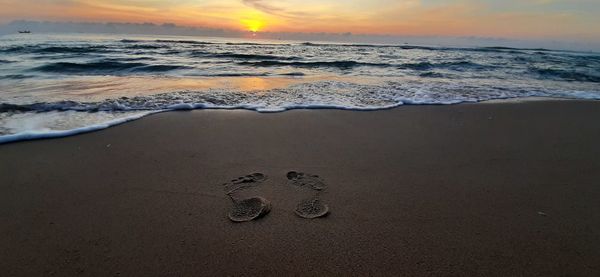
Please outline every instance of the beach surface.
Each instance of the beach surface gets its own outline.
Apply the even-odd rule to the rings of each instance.
[[[0,264],[2,276],[214,276],[251,275],[284,276],[339,275],[442,276],[600,276],[600,101],[540,101],[519,103],[466,104],[438,106],[405,106],[388,110],[364,112],[335,110],[296,110],[279,113],[261,113],[237,110],[200,110],[162,113],[100,131],[64,138],[22,142],[0,145]],[[233,204],[225,194],[222,183],[255,172],[266,174],[267,180],[243,193],[266,198],[272,203],[272,211],[264,217],[247,223],[233,223],[226,217]],[[319,175],[327,186],[320,199],[330,207],[329,216],[304,220],[293,213],[297,203],[315,193],[309,188],[290,185],[285,175],[290,171]]]

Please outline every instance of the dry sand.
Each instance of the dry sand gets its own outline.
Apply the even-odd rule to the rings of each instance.
[[[466,104],[447,106],[408,106],[384,111],[368,112],[325,110],[299,110],[267,115],[248,111],[196,111],[163,113],[105,130],[71,137],[0,145],[0,276],[114,276],[333,275],[452,276],[600,276],[600,102],[547,101],[526,103]],[[235,224],[226,217],[232,204],[220,184],[252,172],[265,173],[268,180],[242,192],[250,196],[261,196],[271,201],[272,211],[259,220]],[[308,188],[289,185],[285,174],[291,170],[319,175],[328,187],[321,197],[331,210],[327,218],[303,219],[293,213],[298,202],[314,193]]]

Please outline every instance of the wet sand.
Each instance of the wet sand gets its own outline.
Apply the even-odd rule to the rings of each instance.
[[[101,131],[65,138],[12,143],[0,146],[0,268],[3,276],[119,276],[334,275],[446,276],[600,276],[600,102],[564,101],[542,101],[521,103],[466,104],[447,106],[408,106],[376,112],[325,110],[299,110],[270,114],[242,111],[196,111],[163,113]],[[221,184],[253,172],[266,174],[266,180],[242,191],[245,196],[260,196],[272,203],[271,212],[257,220],[235,224],[226,217],[232,205]],[[285,175],[290,171],[319,175],[328,188],[320,196],[331,212],[324,218],[302,219],[293,212],[297,204],[314,193],[310,188],[291,185]]]

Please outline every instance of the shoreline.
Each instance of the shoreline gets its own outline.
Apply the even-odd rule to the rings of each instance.
[[[559,101],[442,105],[409,105],[386,110],[363,112],[342,110],[298,109],[275,114],[240,110],[200,110],[164,112],[99,131],[56,139],[34,140],[0,145],[0,221],[1,267],[7,276],[72,275],[172,276],[241,275],[293,275],[518,276],[594,276],[600,274],[600,217],[596,211],[600,210],[600,143],[600,101]],[[246,193],[267,198],[273,205],[271,212],[262,218],[248,223],[231,223],[226,216],[232,205],[220,184],[255,171],[269,176],[265,182]],[[310,191],[287,184],[286,174],[289,170],[320,175],[328,187],[322,197],[332,211],[327,217],[311,220],[299,218],[293,212],[296,203],[312,195]]]
[[[552,97],[520,97],[516,98],[510,98],[494,99],[476,102],[464,102],[448,104],[402,104],[385,107],[369,109],[357,109],[329,106],[317,107],[319,106],[289,108],[279,111],[260,111],[255,109],[236,107],[192,107],[188,104],[181,107],[165,110],[148,111],[144,114],[130,116],[119,119],[73,129],[65,130],[39,131],[30,131],[0,136],[0,145],[32,140],[51,139],[66,137],[99,131],[161,113],[194,110],[220,110],[243,111],[250,111],[260,113],[279,113],[297,110],[334,110],[364,112],[380,111],[401,108],[407,106],[434,106],[457,105],[480,104],[508,104],[534,102],[559,101],[594,102],[600,100],[590,99],[560,98]]]

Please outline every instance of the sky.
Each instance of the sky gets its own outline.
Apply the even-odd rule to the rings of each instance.
[[[0,25],[15,20],[36,20],[88,22],[173,23],[178,25],[262,32],[314,32],[419,36],[466,36],[497,37],[517,39],[549,39],[600,42],[600,0],[396,0],[173,0],[167,1],[145,0],[0,0]]]

